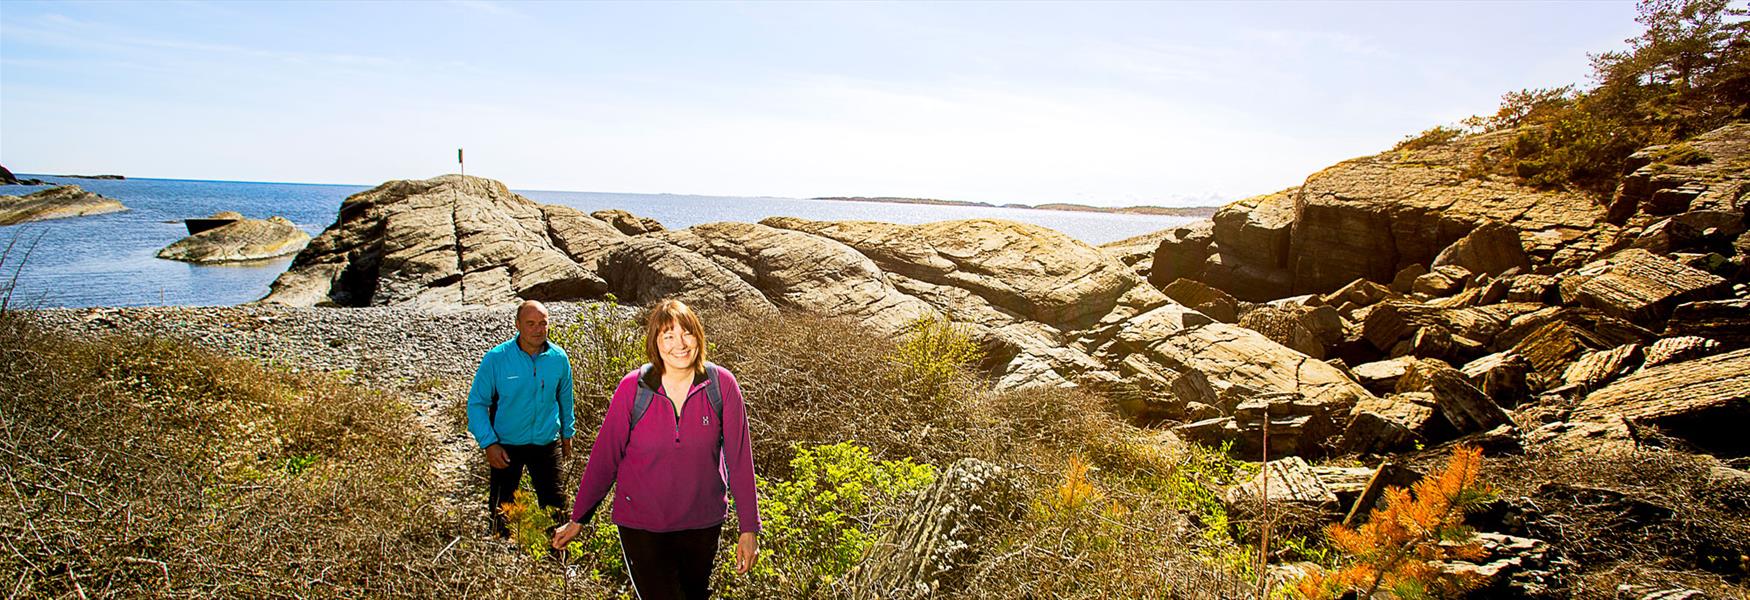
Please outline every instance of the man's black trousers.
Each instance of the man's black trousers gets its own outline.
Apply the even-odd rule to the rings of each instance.
[[[563,497],[560,491],[560,451],[558,442],[540,445],[519,445],[499,444],[507,452],[509,465],[503,469],[491,468],[489,495],[488,499],[494,533],[502,536],[508,534],[508,528],[501,509],[501,504],[514,502],[524,468],[526,467],[539,505],[545,508],[563,509]]]

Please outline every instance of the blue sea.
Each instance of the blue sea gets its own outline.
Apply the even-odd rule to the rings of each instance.
[[[199,266],[155,258],[157,250],[187,235],[181,220],[231,210],[252,218],[283,216],[314,236],[333,223],[344,198],[374,186],[151,179],[102,180],[19,174],[20,178],[38,178],[54,184],[69,183],[120,201],[131,210],[113,214],[43,221],[0,227],[0,248],[14,244],[0,268],[0,285],[16,276],[12,305],[30,307],[138,306],[143,305],[232,305],[264,297],[272,281],[290,265],[291,257],[245,265]],[[585,212],[616,208],[656,219],[671,229],[718,221],[754,222],[772,216],[791,216],[817,220],[866,220],[908,224],[974,218],[993,218],[1040,224],[1094,245],[1181,225],[1190,218],[1004,208],[964,207],[781,198],[516,190],[536,202],[572,206]],[[47,186],[4,186],[0,195],[24,195]]]

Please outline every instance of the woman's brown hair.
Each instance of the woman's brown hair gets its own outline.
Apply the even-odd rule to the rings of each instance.
[[[658,347],[658,339],[662,332],[678,323],[685,331],[693,335],[696,341],[695,362],[691,367],[696,371],[702,367],[706,359],[706,338],[701,322],[695,312],[683,302],[673,298],[660,301],[651,308],[646,321],[645,334],[645,348],[647,359],[659,376],[663,373],[664,366]]]

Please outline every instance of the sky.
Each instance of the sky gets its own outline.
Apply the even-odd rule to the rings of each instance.
[[[1272,2],[586,3],[467,0],[418,2],[36,2],[0,1],[0,164],[21,173],[116,173],[137,177],[364,184],[457,172],[456,148],[466,148],[467,173],[498,179],[517,189],[756,196],[906,196],[1006,203],[1070,202],[1097,205],[1210,205],[1285,188],[1338,161],[1385,150],[1402,137],[1493,109],[1506,91],[1589,82],[1588,53],[1622,49],[1640,31],[1630,2]]]

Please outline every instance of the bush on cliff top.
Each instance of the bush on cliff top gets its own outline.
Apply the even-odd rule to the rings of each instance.
[[[1602,196],[1611,193],[1626,169],[1628,157],[1643,146],[1672,143],[1711,130],[1735,119],[1750,118],[1750,20],[1750,10],[1732,7],[1727,0],[1640,0],[1637,19],[1646,29],[1640,36],[1626,40],[1629,49],[1591,55],[1595,87],[1581,91],[1571,85],[1506,93],[1495,115],[1469,117],[1463,124],[1471,131],[1519,130],[1501,149],[1477,156],[1467,173],[1507,175],[1537,187],[1574,189]],[[1437,127],[1399,144],[1399,150],[1449,140],[1447,127]]]

